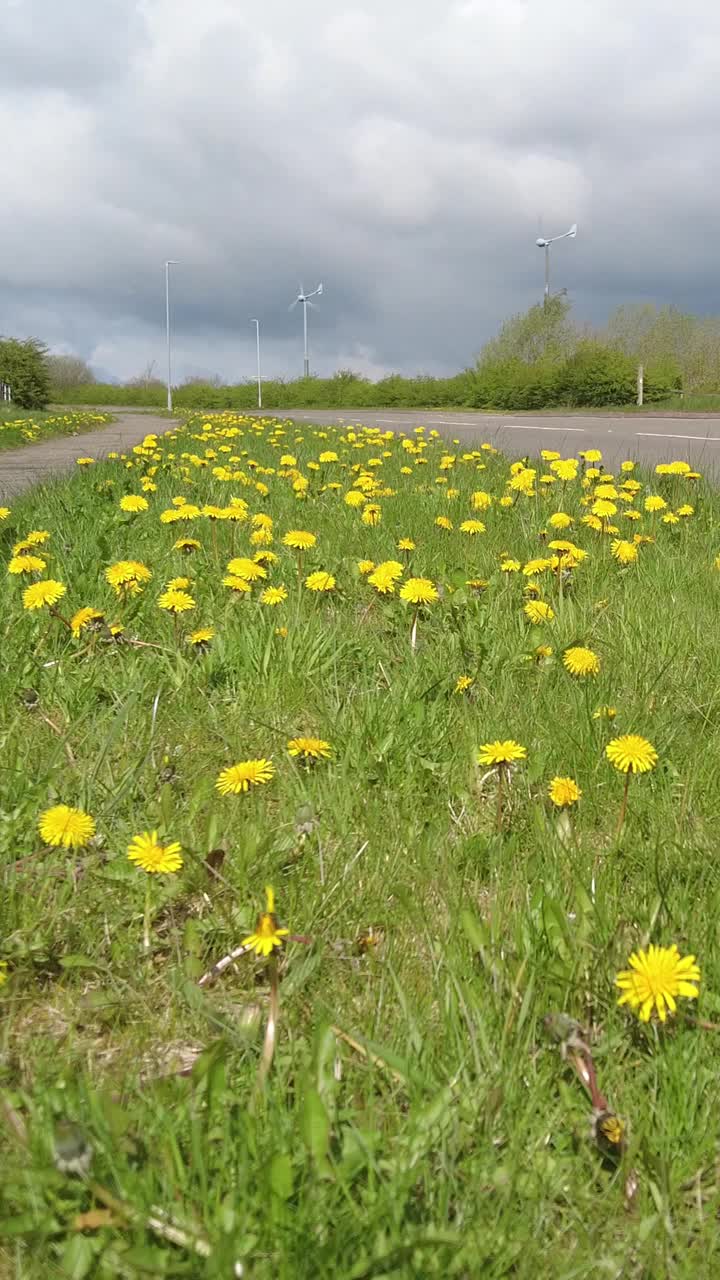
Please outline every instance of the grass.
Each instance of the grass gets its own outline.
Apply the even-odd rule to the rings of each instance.
[[[7,408],[0,408],[0,451],[40,442],[55,436],[77,435],[85,431],[96,429],[112,421],[112,414],[96,410],[67,411],[50,413],[40,411],[26,412],[11,406]]]
[[[509,488],[509,462],[489,448],[468,452],[426,436],[410,450],[388,433],[262,424],[230,414],[194,421],[127,457],[106,461],[22,498],[0,528],[5,558],[31,530],[45,531],[46,576],[67,586],[53,613],[22,609],[25,578],[7,577],[2,615],[1,955],[7,964],[0,1049],[0,1276],[188,1276],[316,1277],[696,1277],[716,1275],[719,1248],[716,1099],[720,1002],[718,823],[720,800],[718,496],[696,478],[640,475],[643,488],[615,517],[625,536],[642,535],[637,562],[621,569],[606,537],[582,523],[590,480],[536,483],[530,497]],[[699,1002],[684,1000],[664,1028],[618,1007],[614,976],[648,940],[696,954],[702,970]],[[272,965],[246,954],[205,987],[198,979],[253,930],[267,883],[276,887],[278,917],[294,934],[280,952],[280,1012],[271,1067],[259,1085]],[[175,498],[225,508],[233,496],[274,521],[268,578],[237,598],[221,583],[230,557],[256,555],[258,522],[189,517],[162,523]],[[405,573],[439,583],[440,599],[418,612],[415,648],[411,646],[414,606],[377,593],[357,567],[363,559],[409,561]],[[641,733],[658,749],[657,768],[631,780],[627,818],[616,836],[624,783],[604,755],[610,737]],[[59,802],[84,808],[98,824],[91,844],[73,851],[42,846],[39,815]],[[626,1147],[602,1151],[591,1135],[591,1102],[578,1076],[587,1062],[590,1049],[601,1089],[626,1128]],[[574,519],[565,536],[588,553],[575,568],[525,576],[500,564],[551,556],[549,516],[561,509]],[[149,878],[126,858],[132,836],[155,829],[184,849],[179,873]],[[214,782],[229,764],[272,757],[276,776],[243,796],[220,796]],[[478,747],[498,737],[524,744],[528,758],[506,775],[499,809],[497,772],[477,764]],[[124,558],[145,562],[153,576],[140,594],[116,598],[103,571]],[[332,744],[332,757],[305,769],[286,750],[295,735],[313,735]],[[173,577],[188,577],[195,608],[174,621],[157,600]],[[548,801],[553,775],[573,776],[583,796],[563,817]],[[578,643],[600,656],[599,676],[574,679],[561,656]],[[117,640],[102,621],[74,637],[64,622],[86,605],[125,628]],[[647,492],[694,511],[671,525],[643,509]],[[343,500],[359,480],[381,512],[375,528]],[[523,611],[532,580],[556,616],[534,628]],[[311,530],[318,544],[298,558],[281,540],[289,529]],[[317,596],[302,584],[317,569],[335,576],[335,590]],[[184,636],[202,625],[217,631],[206,652],[194,652]],[[276,608],[260,603],[265,586],[285,583],[289,598]],[[119,499],[144,492],[150,510],[128,516]],[[89,1170],[66,1171],[72,1145],[92,1158]],[[471,536],[458,530],[466,518],[482,519],[487,532]],[[172,548],[185,535],[202,545],[186,554]],[[474,510],[475,491],[491,494],[488,510]],[[618,709],[613,722],[593,714],[609,703]],[[150,949],[142,947],[149,888]]]

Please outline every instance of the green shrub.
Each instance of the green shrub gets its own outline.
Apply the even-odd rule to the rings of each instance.
[[[596,341],[588,340],[580,344],[576,352],[564,363],[558,377],[558,390],[561,402],[573,407],[586,406],[596,407],[631,403],[636,399],[637,387],[637,367],[634,359],[620,351],[609,348]]]
[[[0,337],[0,381],[10,385],[13,403],[22,409],[44,409],[48,404],[50,392],[49,376],[47,362],[47,348],[40,340],[33,338],[21,340]]]

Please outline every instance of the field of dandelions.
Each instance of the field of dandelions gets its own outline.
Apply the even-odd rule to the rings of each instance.
[[[317,428],[227,414],[195,417],[123,455],[93,462],[0,510],[4,576],[0,624],[2,725],[0,828],[0,1276],[40,1277],[477,1277],[704,1277],[718,1274],[720,1186],[716,1092],[720,1030],[719,771],[720,499],[681,459],[645,471],[630,460],[609,475],[598,452],[513,460],[422,429],[395,435],[368,428]]]

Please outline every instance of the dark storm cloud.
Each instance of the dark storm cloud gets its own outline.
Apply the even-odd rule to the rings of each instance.
[[[358,0],[351,2],[269,0],[255,9],[226,0],[5,0],[0,27],[5,72],[0,93],[5,182],[0,211],[0,331],[34,332],[125,377],[164,355],[163,260],[181,259],[172,276],[177,372],[243,376],[253,371],[254,347],[249,316],[261,316],[267,372],[296,373],[300,362],[300,313],[287,308],[301,280],[310,289],[322,278],[326,291],[311,319],[313,364],[323,372],[343,364],[374,374],[390,368],[444,371],[463,366],[508,313],[530,304],[542,288],[542,256],[534,246],[540,221],[549,235],[579,221],[579,237],[553,249],[553,284],[567,287],[581,317],[601,321],[611,306],[639,297],[712,308],[719,281],[714,239],[720,109],[715,80],[720,14],[712,0],[689,0],[681,11],[663,0],[548,0],[542,7],[528,0]]]

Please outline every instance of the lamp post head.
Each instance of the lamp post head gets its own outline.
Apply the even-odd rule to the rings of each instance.
[[[549,245],[550,241],[542,237],[538,237],[536,241],[537,247],[545,248]]]

